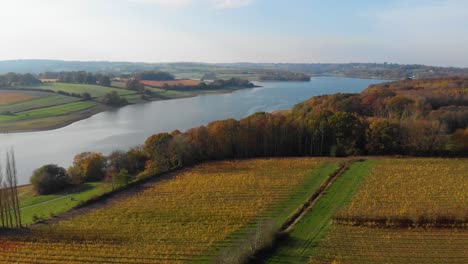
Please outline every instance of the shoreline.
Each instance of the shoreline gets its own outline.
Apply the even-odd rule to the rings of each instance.
[[[11,134],[28,133],[50,131],[60,129],[70,125],[76,122],[90,118],[95,115],[105,112],[118,110],[124,107],[132,105],[143,104],[159,101],[174,100],[187,98],[191,98],[203,95],[216,94],[225,94],[234,92],[238,90],[260,88],[263,86],[255,85],[252,87],[245,87],[227,88],[219,90],[202,90],[190,92],[191,91],[184,91],[177,97],[153,98],[149,100],[139,100],[135,103],[130,103],[121,107],[115,108],[100,104],[91,108],[79,111],[64,115],[46,117],[38,119],[34,119],[10,123],[12,128],[10,129],[9,123],[0,124],[0,134]],[[48,122],[53,123],[49,125],[40,125]],[[38,125],[27,125],[31,123],[38,123]],[[32,126],[29,128],[20,128],[23,126]],[[59,120],[63,118],[63,122]]]

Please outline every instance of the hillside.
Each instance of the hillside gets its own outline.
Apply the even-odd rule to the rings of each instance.
[[[420,65],[408,65],[385,63],[349,63],[339,64],[313,63],[309,64],[267,63],[219,63],[215,64],[191,62],[163,63],[121,62],[97,61],[70,61],[48,60],[15,60],[13,61],[0,61],[0,74],[10,72],[38,74],[44,72],[53,71],[57,72],[64,71],[81,71],[107,73],[118,75],[145,71],[158,70],[170,72],[178,78],[200,79],[204,78],[230,78],[235,77],[253,80],[293,80],[300,81],[307,80],[307,76],[327,76],[395,80],[403,79],[412,77],[417,78],[445,77],[454,76],[468,76],[468,68],[443,67]]]

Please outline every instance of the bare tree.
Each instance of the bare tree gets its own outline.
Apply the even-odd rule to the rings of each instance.
[[[0,213],[1,223],[3,228],[19,228],[22,226],[17,187],[17,173],[15,157],[13,149],[12,149],[6,153],[6,165],[4,170],[0,163]]]

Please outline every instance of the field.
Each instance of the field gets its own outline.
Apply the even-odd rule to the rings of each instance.
[[[393,222],[410,221],[415,224],[434,223],[443,221],[467,223],[468,211],[468,161],[461,159],[426,159],[382,159],[374,168],[352,200],[351,204],[339,213],[338,218],[351,221],[367,221],[371,222],[378,221],[391,225]]]
[[[306,263],[312,254],[314,249],[317,244],[326,234],[332,222],[332,218],[335,212],[349,201],[363,179],[369,172],[375,164],[375,161],[366,161],[352,164],[349,169],[338,178],[316,203],[293,228],[287,240],[282,243],[272,256],[268,257],[267,263]]]
[[[47,195],[36,195],[31,185],[23,186],[19,188],[19,195],[22,220],[23,225],[30,225],[39,220],[43,220],[65,212],[76,206],[80,203],[88,200],[95,196],[111,191],[111,187],[107,184],[97,182],[99,183],[88,183],[82,184],[55,194]]]
[[[0,115],[0,122],[14,122],[26,120],[45,118],[47,117],[64,115],[88,109],[96,105],[96,102],[85,102],[79,101],[81,102],[76,102],[67,104],[48,107],[32,110],[20,112],[13,115]]]
[[[139,81],[143,84],[148,86],[157,87],[163,87],[166,85],[170,87],[185,86],[197,86],[200,82],[201,81],[186,79],[182,80],[177,80],[161,81],[157,81],[145,80]]]
[[[287,240],[282,242],[266,262],[271,263],[357,263],[468,263],[466,251],[468,242],[468,233],[466,229],[468,172],[466,159],[418,158],[402,158],[398,159],[382,158],[363,163],[354,163],[349,170],[342,175],[293,228]]]
[[[19,101],[0,104],[0,113],[5,112],[16,113],[29,110],[42,108],[56,105],[65,104],[75,102],[79,100],[78,98],[67,96],[51,93],[46,92],[24,91],[15,91],[14,93],[22,96],[27,99]],[[11,92],[5,91],[0,91],[0,101],[4,94]]]
[[[74,93],[81,94],[86,92],[91,94],[91,96],[96,98],[104,96],[107,93],[111,91],[116,91],[120,95],[125,95],[134,94],[135,92],[133,91],[122,89],[108,87],[96,85],[80,84],[56,83],[47,83],[37,87],[41,89],[46,89],[56,91],[62,91],[70,93]]]
[[[307,158],[298,159],[261,159],[257,160],[207,163],[151,183],[144,184],[141,191],[135,190],[105,203],[100,207],[73,212],[71,217],[64,215],[64,219],[55,224],[35,225],[28,234],[3,236],[0,240],[0,262],[69,263],[89,262],[136,263],[207,261],[217,256],[222,249],[231,247],[243,233],[254,230],[258,222],[270,219],[280,223],[326,180],[329,174],[336,169],[336,164],[326,163],[321,159]]]
[[[34,98],[34,96],[28,95],[23,93],[15,92],[4,91],[0,91],[0,105],[5,104],[9,104],[24,101]]]
[[[309,263],[313,264],[324,263],[387,263],[392,264],[409,263],[413,264],[436,263],[468,263],[467,249],[468,239],[468,231],[459,229],[426,229],[422,228],[408,229],[388,229],[335,225],[330,233],[317,250],[315,256],[310,259]]]

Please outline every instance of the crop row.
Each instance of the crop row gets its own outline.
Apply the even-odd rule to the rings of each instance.
[[[338,225],[335,224],[326,239],[322,241],[316,250],[314,256],[310,258],[309,263],[348,263],[352,264],[377,263],[410,263],[414,264],[421,263],[468,263],[468,256],[466,253],[466,246],[468,243],[468,230],[464,229],[447,229],[439,228],[433,229],[417,228],[411,229],[373,228]]]
[[[350,204],[338,213],[337,218],[348,222],[378,221],[390,224],[397,224],[403,222],[409,222],[414,225],[435,224],[445,225],[466,223],[468,214],[468,197],[466,193],[468,186],[468,160],[464,159],[383,159],[377,164],[366,178]]]
[[[207,163],[185,171],[172,178],[162,179],[159,182],[145,185],[145,190],[111,201],[106,205],[79,216],[53,224],[37,226],[27,235],[0,238],[0,243],[7,244],[14,241],[13,245],[4,248],[0,247],[0,262],[20,261],[40,263],[73,263],[77,262],[132,263],[177,262],[212,258],[221,247],[227,247],[235,240],[227,240],[233,233],[249,226],[258,219],[267,217],[271,212],[281,210],[277,206],[287,200],[296,189],[305,183],[307,172],[321,164],[322,159],[280,159]]]

